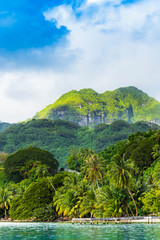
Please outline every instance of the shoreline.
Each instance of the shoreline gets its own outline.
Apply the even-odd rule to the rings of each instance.
[[[134,223],[147,223],[149,224],[160,223],[160,216],[142,216],[140,217],[129,217],[109,218],[72,218],[72,224],[77,223],[83,224],[90,223],[91,225],[93,224],[97,224],[101,223],[103,224],[116,223],[114,224],[123,223],[127,223],[125,224]]]
[[[4,219],[0,219],[0,223],[62,223],[79,224],[89,224],[94,225],[103,224],[101,225],[110,224],[125,224],[138,223],[142,223],[153,224],[160,223],[160,217],[142,217],[141,219],[137,219],[123,218],[122,219],[118,218],[117,219],[115,218],[111,219],[111,218],[107,220],[108,219],[94,219],[96,218],[91,219],[85,218],[87,219],[78,219],[62,220],[56,221],[58,220],[52,221],[48,221],[44,222],[36,221],[32,219],[26,220],[20,220]]]

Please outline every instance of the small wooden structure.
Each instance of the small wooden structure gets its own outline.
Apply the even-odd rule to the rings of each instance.
[[[151,224],[160,222],[160,216],[141,216],[139,217],[126,217],[110,218],[72,218],[72,224],[77,223],[83,224],[90,223],[91,225],[96,224],[100,224],[98,223],[104,224],[108,224],[110,222],[117,224],[118,223],[146,223]]]

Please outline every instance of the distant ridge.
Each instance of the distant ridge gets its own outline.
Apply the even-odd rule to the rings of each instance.
[[[11,127],[13,125],[15,124],[5,123],[7,122],[1,122],[0,120],[0,133]]]
[[[111,123],[117,120],[124,120],[130,123],[133,123],[139,121],[146,121],[155,123],[160,125],[160,103],[156,100],[137,88],[132,86],[129,87],[119,88],[113,91],[107,91],[101,94],[98,93],[92,89],[83,89],[79,91],[73,90],[63,95],[56,101],[39,112],[33,117],[36,119],[43,119],[45,118],[53,120],[59,119],[71,121],[77,123],[81,126],[97,125],[101,123]]]
[[[94,127],[96,128],[81,127],[76,123],[63,120],[57,120],[53,121],[48,119],[40,119],[36,120],[34,119],[27,122],[23,122],[12,126],[0,134],[0,151],[4,152],[9,154],[21,149],[26,148],[30,146],[38,147],[45,150],[49,151],[54,154],[58,161],[59,161],[60,167],[65,167],[67,159],[72,149],[91,148],[91,135],[92,137],[92,151],[98,152],[119,141],[127,139],[129,135],[138,131],[143,132],[150,130],[148,129],[156,130],[159,128],[156,124],[144,122],[139,122],[131,124],[121,120],[113,122],[112,124],[100,124]]]

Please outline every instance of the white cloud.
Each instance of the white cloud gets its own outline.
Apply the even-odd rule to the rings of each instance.
[[[65,26],[70,30],[70,34],[68,40],[70,44],[66,51],[77,50],[77,62],[73,67],[73,69],[66,74],[72,86],[92,87],[101,92],[102,92],[108,89],[114,89],[118,87],[125,86],[134,85],[149,93],[150,95],[160,99],[158,94],[157,85],[160,85],[159,81],[160,77],[160,71],[159,67],[160,57],[158,53],[160,49],[160,33],[159,29],[160,21],[160,2],[157,0],[146,0],[144,1],[140,1],[134,4],[121,5],[117,7],[110,5],[98,5],[96,11],[90,11],[90,7],[87,3],[77,10],[77,13],[81,13],[79,18],[76,18],[75,12],[69,7],[64,5],[56,8],[45,13],[46,18],[51,21],[56,19],[58,26]]]
[[[65,26],[70,30],[67,40],[67,44],[62,43],[55,49],[51,46],[44,49],[40,49],[37,54],[33,51],[24,56],[20,69],[10,61],[12,71],[8,72],[1,70],[0,75],[0,81],[1,85],[0,92],[0,102],[1,116],[3,116],[3,121],[20,121],[34,116],[36,112],[42,109],[47,105],[54,102],[62,94],[70,90],[90,87],[99,92],[103,92],[107,90],[114,90],[115,88],[132,85],[138,87],[152,96],[160,100],[159,93],[160,81],[160,70],[159,66],[160,58],[160,32],[159,28],[160,24],[160,0],[145,0],[132,4],[122,5],[114,7],[114,4],[121,1],[97,1],[90,0],[75,11],[69,6],[63,5],[49,10],[43,15],[50,21],[56,21],[58,27]],[[32,66],[33,58],[41,63],[39,68]],[[20,63],[21,55],[17,57],[19,65]],[[23,64],[25,64],[25,69],[22,68]],[[113,4],[105,4],[109,2]],[[30,66],[27,62],[31,62]]]
[[[41,110],[42,105],[44,107],[50,103],[53,89],[54,89],[54,77],[52,72],[46,71],[39,72],[29,71],[14,71],[10,72],[0,72],[0,81],[1,85],[0,92],[0,100],[1,118],[3,115],[3,119],[0,119],[4,121],[11,122],[23,121],[34,116],[37,110]]]

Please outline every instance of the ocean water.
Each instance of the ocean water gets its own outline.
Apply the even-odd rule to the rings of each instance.
[[[3,222],[5,223],[0,223],[0,240],[26,240],[30,239],[37,240],[52,240],[56,239],[61,240],[91,240],[89,239],[101,240],[105,239],[112,240],[152,240],[160,239],[160,224],[120,224],[114,225],[116,224],[101,225],[103,224],[95,225],[91,225],[87,224],[85,225],[81,225],[77,223],[73,225],[70,223],[9,223]]]

